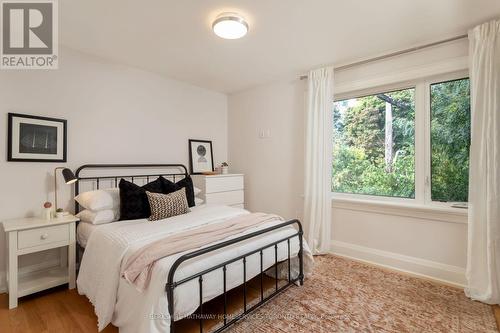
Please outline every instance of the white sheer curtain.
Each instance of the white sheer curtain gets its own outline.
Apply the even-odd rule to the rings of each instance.
[[[492,21],[476,27],[469,32],[470,52],[471,104],[472,116],[472,132],[470,156],[468,237],[468,246],[467,267],[466,274],[468,283],[465,293],[473,299],[492,304],[500,302],[500,21]]]
[[[308,75],[307,105],[306,114],[305,177],[305,194],[304,215],[306,238],[314,254],[322,254],[330,252],[331,226],[331,172],[332,138],[333,79],[333,67],[328,67],[310,71]]]

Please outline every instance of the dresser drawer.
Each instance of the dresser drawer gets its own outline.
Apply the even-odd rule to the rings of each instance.
[[[225,176],[221,177],[206,177],[205,191],[207,194],[228,191],[243,190],[244,184],[243,176]]]
[[[18,232],[18,249],[23,249],[31,247],[39,246],[56,242],[69,241],[69,225],[67,224],[33,229]]]
[[[206,197],[206,203],[211,204],[235,205],[244,203],[244,191],[242,190],[239,190],[235,191],[222,192],[207,194]]]

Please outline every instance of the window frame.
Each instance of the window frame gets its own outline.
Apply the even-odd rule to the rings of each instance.
[[[437,207],[452,207],[454,202],[450,202],[432,201],[432,155],[431,124],[432,120],[431,105],[431,84],[443,83],[463,79],[468,79],[470,80],[468,71],[459,71],[461,72],[450,73],[431,77],[424,82],[426,94],[425,125],[425,144],[426,150],[425,157],[426,161],[425,170],[425,187],[424,204],[427,205]],[[460,210],[464,208],[456,208]]]
[[[432,201],[431,196],[431,156],[432,152],[431,147],[431,109],[430,88],[432,84],[461,79],[469,78],[469,74],[467,70],[461,70],[448,73],[431,76],[425,78],[406,81],[397,83],[381,85],[371,88],[344,93],[339,94],[335,96],[334,102],[341,101],[347,99],[358,98],[379,93],[414,88],[415,90],[415,136],[414,140],[415,144],[415,198],[407,198],[383,196],[359,194],[332,192],[332,199],[349,200],[362,202],[362,201],[387,204],[422,206],[438,209],[465,210],[467,209],[452,207],[452,202],[446,202]]]

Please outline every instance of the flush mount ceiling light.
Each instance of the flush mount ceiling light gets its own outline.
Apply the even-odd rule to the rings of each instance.
[[[215,34],[220,37],[226,39],[237,39],[242,37],[246,35],[248,31],[248,25],[242,16],[235,13],[221,13],[212,24],[212,28]]]

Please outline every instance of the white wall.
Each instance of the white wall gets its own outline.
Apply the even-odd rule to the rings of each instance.
[[[245,201],[246,207],[256,210],[278,213],[285,217],[290,218],[300,215],[302,211],[303,173],[304,140],[303,119],[304,87],[303,82],[292,80],[251,90],[247,92],[231,96],[228,103],[229,134],[230,172],[241,172],[245,174]],[[269,137],[259,138],[261,131],[267,132]]]
[[[65,165],[73,169],[87,163],[181,163],[188,165],[188,138],[213,140],[215,163],[227,160],[227,96],[132,68],[107,63],[103,60],[63,48],[60,53],[59,71],[0,71],[0,126],[4,131],[0,138],[0,220],[39,214],[43,203],[48,200],[53,202],[53,167]],[[68,119],[68,163],[42,163],[6,162],[7,112],[14,112]],[[5,253],[5,234],[0,230],[0,288],[4,287]],[[68,208],[72,207],[68,186],[60,185],[61,200]],[[21,265],[40,260],[38,259],[22,260]],[[44,258],[52,259],[52,253],[47,253]]]
[[[230,96],[228,104],[229,134],[229,159],[233,171],[247,174],[246,197],[247,207],[252,210],[276,212],[288,218],[301,216],[302,208],[304,151],[303,147],[304,129],[304,100],[305,84],[295,78],[274,83]],[[333,203],[332,228],[333,251],[340,254],[385,265],[457,284],[463,283],[466,258],[466,218],[462,215],[448,217],[445,213],[437,216],[432,212],[407,213],[401,214],[401,210],[394,211],[382,208],[365,211],[362,204],[342,205]],[[366,89],[382,82],[386,84],[404,81],[434,72],[454,71],[467,65],[467,41],[457,42],[396,58],[336,73],[335,90],[343,92]],[[261,129],[270,129],[270,138],[260,139],[258,135]]]

